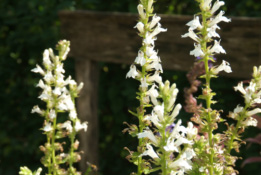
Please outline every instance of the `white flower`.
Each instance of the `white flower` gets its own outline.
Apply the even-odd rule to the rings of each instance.
[[[77,116],[76,110],[74,109],[70,111],[69,116],[71,120],[75,119]]]
[[[163,105],[156,105],[153,109],[153,110],[157,115],[162,122],[164,119],[164,103],[161,104]]]
[[[37,113],[41,115],[45,114],[43,113],[45,112],[41,110],[37,104],[36,106],[34,106],[31,112],[32,113]]]
[[[148,78],[148,82],[153,82],[153,81],[158,83],[159,85],[162,84],[162,77],[160,76],[158,71],[153,74],[155,75],[153,75]]]
[[[223,1],[221,1],[217,0],[214,4],[211,10],[211,14],[214,14],[219,8],[225,4]]]
[[[257,120],[255,118],[251,117],[247,118],[246,120],[242,122],[243,126],[257,126]]]
[[[200,25],[199,17],[197,16],[195,17],[194,18],[194,19],[186,24],[188,27],[189,25],[189,30],[201,29],[202,27],[201,23]]]
[[[212,73],[216,75],[217,74],[221,71],[224,71],[228,73],[231,73],[232,71],[229,63],[223,60],[221,65],[220,65],[217,67],[213,67],[212,69]]]
[[[178,168],[178,169],[181,168],[185,170],[189,170],[192,169],[191,163],[187,160],[186,159],[186,155],[183,154],[185,153],[183,153],[180,158],[176,160],[170,164],[170,167],[175,169]]]
[[[152,36],[150,37],[153,37],[157,35],[162,32],[166,32],[167,30],[168,29],[161,28],[161,24],[159,22],[153,31],[150,35]]]
[[[151,29],[154,27],[155,27],[156,24],[160,21],[161,17],[157,16],[156,17],[156,13],[152,18],[152,20],[149,26],[150,30]]]
[[[146,32],[145,39],[144,37],[143,43],[148,46],[154,46],[154,41],[157,39],[150,34],[152,33]]]
[[[154,105],[157,105],[158,104],[157,99],[157,98],[159,94],[156,88],[155,90],[155,87],[158,87],[154,84],[153,84],[150,89],[145,93],[150,96],[150,98]]]
[[[248,116],[252,116],[258,113],[261,113],[261,109],[260,108],[256,108],[252,110],[247,112],[246,115]]]
[[[135,65],[131,65],[130,68],[129,72],[127,73],[126,78],[130,78],[130,77],[134,78],[140,74],[137,72],[136,67]]]
[[[71,123],[71,121],[67,121],[62,124],[62,128],[64,128],[70,133],[72,133],[72,128],[73,130]]]
[[[195,48],[194,50],[190,51],[190,55],[194,55],[195,57],[199,57],[205,54],[203,52],[201,49],[201,45],[199,44],[194,44]]]
[[[141,80],[141,85],[139,86],[143,89],[146,89],[148,86],[146,78],[141,78],[140,82]]]
[[[77,120],[75,124],[75,128],[76,132],[81,131],[79,130],[84,129],[85,133],[87,130],[87,122],[85,122],[81,124],[79,120]]]
[[[147,138],[150,139],[156,146],[158,143],[157,139],[154,135],[153,132],[149,129],[146,130],[141,133],[139,133],[137,134],[138,138]]]
[[[139,4],[137,8],[138,9],[139,17],[140,15],[141,19],[145,19],[146,18],[146,14],[145,14],[143,5],[141,4]]]
[[[141,34],[142,33],[144,32],[144,24],[142,22],[138,22],[134,28],[137,28]]]
[[[223,16],[225,12],[224,11],[220,11],[220,12],[215,18],[211,20],[209,24],[208,24],[210,27],[222,21],[226,22],[230,22],[232,20],[227,18],[228,17]]]
[[[159,118],[154,112],[153,110],[152,113],[149,117],[148,119],[153,122],[153,123],[157,128],[161,128],[162,126],[160,123]]]
[[[54,91],[53,89],[53,94],[58,95],[56,96],[61,95],[62,92],[60,87],[55,87]]]
[[[163,72],[162,66],[160,62],[161,62],[159,57],[155,57],[158,59],[152,61],[152,63],[151,63],[146,66],[146,70],[150,70],[155,69],[156,71],[160,71],[162,74]]]
[[[186,149],[184,154],[186,155],[186,159],[190,159],[189,160],[193,158],[195,155],[196,157],[196,155],[193,149],[189,148]]]
[[[159,157],[156,153],[151,145],[147,144],[146,143],[147,150],[142,153],[141,156],[146,156],[147,155],[154,159],[160,158]]]
[[[49,117],[52,121],[55,117],[56,119],[56,114],[55,110],[51,109],[49,115]]]
[[[217,32],[216,34],[216,29],[220,29],[220,27],[215,24],[216,25],[214,25],[209,28],[207,28],[207,32],[209,32],[207,34],[208,38],[216,37],[220,38],[219,34]]]
[[[192,139],[197,135],[198,131],[199,130],[195,127],[194,127],[192,122],[188,122],[187,133],[187,135],[188,139]]]
[[[44,127],[43,130],[46,132],[52,131],[53,129],[51,123],[47,123]]]
[[[48,48],[47,50],[46,48],[43,54],[43,63],[45,66],[45,67],[49,68],[48,67],[52,66],[52,64],[50,60]]]
[[[174,152],[172,151],[176,152],[180,152],[179,151],[178,147],[174,144],[174,139],[170,137],[169,137],[167,141],[167,145],[165,147],[164,145],[164,150],[168,152]]]
[[[169,104],[167,109],[170,110],[171,110],[172,106],[173,107],[176,100],[177,95],[179,91],[176,87],[172,92],[170,97]]]
[[[211,3],[212,0],[204,0],[200,2],[202,2],[201,7],[202,5],[202,7],[205,11],[210,9]]]
[[[172,121],[173,122],[176,117],[179,113],[179,111],[180,111],[182,107],[181,104],[177,104],[174,109],[172,113],[171,112],[171,117],[170,121]]]
[[[195,41],[198,42],[199,40],[198,36],[195,34],[193,30],[189,30],[188,33],[185,34],[180,37],[184,38],[189,37]]]
[[[238,105],[234,110],[233,112],[236,113],[241,113],[242,112],[244,108]]]
[[[241,83],[237,83],[239,84],[235,87],[234,88],[235,91],[239,91],[243,94],[244,94],[245,96],[246,92],[243,86],[243,82],[239,82]]]
[[[43,69],[42,69],[37,63],[36,68],[32,69],[31,71],[35,73],[40,73],[41,75],[45,75],[45,73]]]
[[[46,87],[46,86],[42,80],[43,79],[40,79],[37,85],[35,86],[37,87],[41,87],[39,88],[45,89]]]
[[[213,47],[212,45],[212,47],[209,51],[211,52],[209,53],[222,53],[226,54],[226,52],[220,44],[220,41],[216,41],[216,39]]]
[[[146,58],[145,60],[144,53],[140,50],[139,49],[138,55],[135,60],[135,63],[140,64],[142,67],[146,62]]]
[[[60,73],[65,73],[65,70],[63,68],[63,64],[58,64],[56,67],[55,71],[59,74]]]
[[[54,78],[51,71],[47,71],[47,72],[44,77],[43,79],[48,83],[51,83],[54,79]]]

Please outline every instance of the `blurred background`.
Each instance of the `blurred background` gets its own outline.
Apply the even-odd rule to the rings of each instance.
[[[18,174],[19,167],[25,165],[34,170],[41,165],[40,160],[42,154],[38,147],[45,142],[45,138],[38,129],[42,127],[42,118],[34,114],[31,114],[31,108],[40,101],[37,98],[39,91],[35,86],[40,78],[29,71],[35,67],[35,63],[41,63],[43,50],[50,47],[54,48],[58,40],[63,39],[60,34],[58,14],[59,10],[83,10],[100,11],[123,12],[137,13],[136,8],[139,0],[26,0],[13,1],[7,0],[1,0],[0,5],[0,96],[1,103],[0,110],[0,175],[13,175]],[[136,123],[136,119],[131,116],[127,111],[134,108],[138,105],[135,97],[135,93],[138,87],[138,82],[130,79],[124,80],[130,66],[124,65],[103,63],[99,63],[100,78],[99,89],[99,126],[100,130],[99,143],[100,156],[99,171],[100,174],[114,174],[121,175],[128,174],[136,168],[124,158],[128,153],[122,148],[126,146],[133,150],[136,144],[136,139],[131,138],[128,134],[123,134],[122,131],[125,127],[122,122]],[[232,88],[240,79],[223,78],[213,81],[212,85],[217,93],[216,99],[222,98],[215,108],[220,109],[224,109],[224,114],[233,109],[238,103],[242,102],[240,95],[235,93]],[[223,8],[228,16],[238,16],[261,17],[261,0],[226,0],[226,6]],[[198,11],[197,3],[193,0],[158,0],[155,6],[156,13],[193,15]],[[186,78],[186,72],[169,71],[165,71],[163,78],[175,82],[180,90],[178,102],[184,105],[183,88],[190,86]],[[250,147],[243,145],[239,155],[244,159],[251,156],[258,156],[260,151],[260,146],[254,144]],[[259,169],[260,163],[249,164],[242,168],[240,166],[242,160],[237,161],[237,168],[241,174],[257,174]],[[74,76],[74,60],[69,58],[65,63],[66,73]],[[256,128],[251,128],[244,134],[244,138],[253,137],[261,131]],[[182,111],[180,117],[182,117],[184,122],[192,115]]]

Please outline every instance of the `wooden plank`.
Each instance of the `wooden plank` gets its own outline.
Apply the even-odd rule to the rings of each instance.
[[[134,61],[141,43],[141,38],[137,34],[137,30],[132,28],[134,27],[138,18],[136,14],[94,12],[86,11],[63,11],[59,13],[61,21],[61,27],[63,36],[71,41],[71,55],[80,58],[85,58],[97,61],[130,64]],[[252,18],[232,17],[232,23],[220,23],[222,30],[218,31],[222,39],[221,44],[228,53],[225,55],[216,55],[219,61],[224,59],[230,62],[233,73],[223,75],[234,77],[249,78],[252,71],[252,66],[261,64],[261,18]],[[156,44],[156,48],[159,52],[164,69],[169,69],[187,71],[194,61],[194,57],[189,55],[189,51],[193,49],[193,42],[190,38],[182,39],[181,35],[187,32],[188,28],[185,24],[194,18],[191,16],[181,16],[159,15],[163,18],[161,22],[163,27],[168,28],[168,31],[159,35]]]
[[[80,162],[80,168],[82,172],[85,172],[87,168],[87,162],[94,165],[98,166],[98,137],[99,139],[98,130],[98,121],[97,110],[98,102],[97,104],[98,96],[97,98],[98,92],[98,87],[99,75],[98,66],[96,62],[86,59],[77,59],[75,64],[76,68],[76,76],[77,82],[83,82],[84,86],[77,101],[77,108],[79,117],[81,121],[88,121],[88,127],[87,132],[81,131],[79,135],[80,142],[80,146],[79,150],[84,151],[82,158]],[[97,173],[92,173],[95,174]]]

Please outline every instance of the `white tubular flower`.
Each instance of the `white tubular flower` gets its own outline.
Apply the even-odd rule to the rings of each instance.
[[[243,86],[243,82],[239,82],[241,83],[237,83],[239,84],[235,87],[234,88],[235,91],[240,91],[244,96],[246,93],[246,92]]]
[[[225,4],[223,1],[221,1],[217,0],[214,4],[211,10],[211,14],[214,14],[219,8]]]
[[[196,155],[193,149],[189,148],[187,148],[184,153],[186,156],[185,155],[186,159],[191,160],[195,155],[196,157]]]
[[[138,22],[136,26],[133,28],[137,28],[141,34],[144,33],[144,24],[142,22]]]
[[[64,128],[70,133],[72,133],[72,128],[73,130],[71,123],[71,121],[67,121],[62,124],[62,128]]]
[[[154,150],[152,146],[148,144],[146,144],[147,150],[142,153],[141,156],[146,156],[147,155],[154,159],[160,158],[159,157],[155,151]]]
[[[31,112],[32,113],[37,113],[41,115],[45,114],[43,113],[45,112],[41,110],[37,104],[36,106],[34,106]]]
[[[182,121],[180,120],[179,119],[175,126],[172,132],[171,133],[170,137],[173,138],[178,138],[180,136],[179,132],[179,128],[181,124]]]
[[[194,44],[195,48],[194,50],[190,51],[190,55],[194,55],[195,57],[199,57],[204,55],[203,51],[201,49],[201,45],[199,44]]]
[[[224,71],[228,73],[231,73],[232,71],[229,63],[223,60],[221,65],[217,66],[219,67],[214,67],[211,69],[213,74],[217,75],[220,71]]]
[[[226,54],[226,52],[220,44],[220,41],[216,41],[216,39],[213,47],[212,45],[212,47],[209,51],[211,52],[209,53],[221,53]]]
[[[46,86],[42,80],[40,79],[37,85],[35,86],[37,87],[41,87],[39,88],[45,89],[46,87]]]
[[[237,106],[234,110],[233,112],[235,113],[239,113],[243,111],[244,107],[243,107],[239,105],[237,105]]]
[[[159,23],[157,23],[157,25],[151,34],[150,34],[152,38],[156,36],[157,35],[162,32],[166,32],[167,30],[168,29],[161,28],[161,24]]]
[[[197,135],[198,131],[199,130],[195,127],[194,127],[192,122],[188,122],[187,133],[187,135],[188,139],[192,139]]]
[[[51,123],[48,123],[44,126],[43,131],[48,132],[52,131],[53,129]]]
[[[244,122],[243,120],[242,124],[244,126],[257,126],[258,121],[254,118],[252,117],[247,118]]]
[[[216,29],[220,29],[220,27],[215,24],[216,25],[214,25],[209,28],[207,28],[208,35],[207,33],[208,37],[209,38],[216,37],[220,38],[220,36],[217,32],[216,34]]]
[[[144,57],[144,53],[140,50],[139,49],[138,55],[135,60],[135,63],[140,64],[142,66],[146,63],[146,59]]]
[[[69,116],[71,120],[73,120],[77,118],[77,114],[75,109],[74,109],[70,111]]]
[[[139,74],[136,69],[136,66],[135,65],[131,65],[130,68],[129,72],[127,73],[126,78],[130,78],[130,77],[134,78],[138,76],[139,76]]]
[[[199,38],[198,37],[194,32],[193,30],[189,30],[189,32],[181,36],[183,38],[189,37],[194,40],[194,41],[199,42]]]
[[[140,82],[141,82],[140,88],[141,87],[143,89],[147,89],[148,87],[147,81],[146,78],[141,78]]]
[[[222,21],[227,22],[231,22],[231,19],[226,18],[228,17],[223,16],[225,12],[224,11],[220,11],[220,13],[213,19],[212,19],[208,25],[210,27]]]
[[[252,116],[258,113],[261,113],[261,109],[260,108],[256,108],[252,110],[247,112],[246,115],[248,116]]]
[[[174,144],[174,139],[170,137],[169,137],[167,141],[167,145],[165,147],[164,145],[164,150],[168,152],[179,152],[179,151],[178,147]]]
[[[157,23],[161,20],[161,17],[157,16],[156,17],[156,13],[152,18],[152,22],[151,20],[149,27],[150,29],[154,28]]]
[[[56,114],[55,110],[51,109],[49,115],[49,117],[52,121],[55,117],[56,119]]]
[[[159,117],[160,121],[163,121],[164,119],[164,103],[161,104],[163,105],[156,105],[153,109],[153,110],[157,115]]]
[[[168,106],[168,108],[166,109],[170,110],[173,106],[176,100],[177,95],[179,91],[176,87],[172,92],[172,94],[171,94]]]
[[[149,95],[151,100],[154,105],[158,105],[157,96],[158,98],[159,94],[156,88],[155,90],[155,87],[158,87],[154,84],[153,84],[150,89],[145,93],[148,95]]]
[[[163,72],[162,66],[160,62],[161,62],[159,57],[155,57],[158,59],[152,61],[152,63],[151,63],[146,66],[146,70],[150,70],[155,69],[156,71],[160,71],[160,73],[164,73]]]
[[[143,5],[141,4],[139,4],[137,8],[138,9],[139,17],[140,15],[141,19],[145,19],[146,18],[146,14],[145,14]]]
[[[211,7],[211,1],[213,0],[203,0],[201,5],[204,10],[206,11],[210,9]]]
[[[50,60],[48,48],[47,50],[46,48],[43,54],[43,63],[47,69],[48,68],[51,66],[52,66],[52,64]]]
[[[156,115],[155,114],[153,110],[152,113],[149,117],[149,119],[152,123],[153,121],[153,123],[157,128],[161,128],[162,126],[160,123],[159,117]]]
[[[81,124],[79,120],[77,120],[75,124],[75,128],[76,132],[80,131],[80,130],[84,129],[85,133],[87,130],[87,126],[88,128],[87,123],[88,122],[85,122]]]
[[[41,93],[41,95],[37,98],[39,98],[43,101],[45,101],[50,100],[51,102],[52,98],[50,94],[50,93],[47,88]]]
[[[199,17],[197,16],[195,17],[194,18],[194,19],[186,24],[188,27],[189,25],[189,30],[201,29],[202,27],[201,23],[200,25]]]
[[[174,109],[172,113],[171,114],[171,119],[169,120],[173,121],[174,121],[174,120],[179,113],[179,111],[180,111],[182,107],[181,104],[177,104]]]
[[[47,73],[45,74],[43,79],[48,83],[50,84],[53,80],[54,82],[54,78],[51,71],[47,71]]]
[[[186,171],[192,169],[192,167],[191,163],[187,158],[185,153],[183,153],[180,158],[176,160],[170,164],[170,167],[175,169],[179,169],[181,168],[185,170],[183,171]]]
[[[61,95],[62,91],[63,90],[59,87],[55,87],[54,91],[53,89],[53,94],[57,95],[57,96]]]
[[[149,77],[148,78],[148,82],[157,82],[160,86],[162,83],[162,77],[160,76],[158,71],[154,73],[155,74]]]
[[[153,5],[154,0],[148,0],[148,10],[151,11],[153,10],[152,3]]]
[[[43,69],[42,69],[37,63],[36,68],[32,69],[31,71],[35,73],[40,73],[41,75],[45,75],[45,73]]]
[[[57,73],[65,73],[65,71],[63,67],[63,64],[58,64],[55,70]]]
[[[153,142],[155,146],[156,144],[157,146],[158,142],[157,139],[154,135],[152,131],[149,129],[146,130],[141,133],[139,133],[137,134],[138,138],[147,138]]]
[[[151,46],[149,45],[154,46],[154,42],[156,39],[156,38],[152,36],[149,32],[146,32],[145,39],[144,37],[143,43],[148,46]]]

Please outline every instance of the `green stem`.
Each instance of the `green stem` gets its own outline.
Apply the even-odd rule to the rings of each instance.
[[[55,156],[56,158],[55,153],[55,138],[56,124],[56,118],[54,118],[53,125],[53,129],[51,141],[52,146],[51,144],[52,152],[52,161],[53,171],[53,175],[56,175],[56,160]],[[57,115],[57,111],[55,109],[55,111]]]
[[[211,96],[210,79],[211,79],[209,70],[209,66],[208,64],[209,58],[207,54],[207,41],[205,40],[207,36],[207,27],[206,16],[204,12],[202,12],[202,18],[203,24],[202,35],[203,39],[202,42],[203,50],[206,55],[204,56],[205,72],[206,78],[205,76],[206,82],[206,90],[207,94],[206,101],[206,106],[208,111],[208,115],[207,120],[209,128],[208,129],[208,140],[210,148],[211,148],[209,156],[210,165],[209,170],[209,174],[212,175],[213,175],[213,166],[214,168],[213,161],[214,156],[213,147],[213,141],[212,143],[213,137],[213,131],[211,113],[210,114],[211,106]]]

